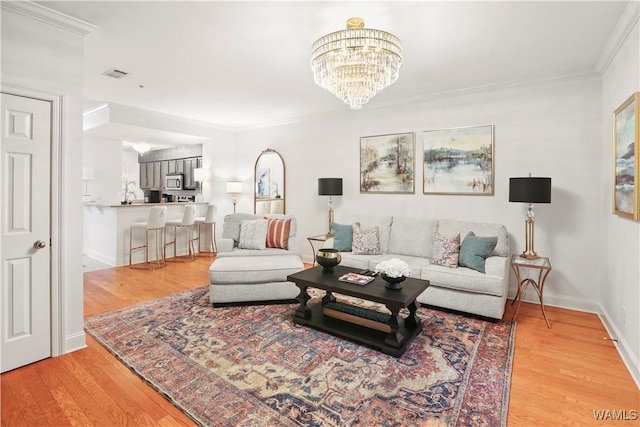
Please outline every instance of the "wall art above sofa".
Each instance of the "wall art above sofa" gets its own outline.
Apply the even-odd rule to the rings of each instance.
[[[364,137],[360,138],[360,193],[400,193],[413,194],[415,190],[414,176],[415,154],[415,133],[404,133]]]
[[[423,179],[423,194],[484,195],[490,196],[494,195],[494,125],[483,125],[457,128],[423,131],[423,158],[424,162]]]

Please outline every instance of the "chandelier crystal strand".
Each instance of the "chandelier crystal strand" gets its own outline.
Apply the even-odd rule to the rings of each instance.
[[[402,60],[402,49],[400,40],[392,34],[384,31],[364,28],[364,21],[360,18],[352,18],[347,21],[347,29],[326,35],[317,40],[312,46],[311,67],[314,73],[314,82],[329,91],[349,105],[353,109],[359,109],[381,90],[392,84],[397,80]]]

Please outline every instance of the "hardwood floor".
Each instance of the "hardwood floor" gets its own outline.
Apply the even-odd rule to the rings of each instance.
[[[598,317],[592,314],[548,307],[547,312],[552,329],[546,327],[538,305],[522,304],[518,318],[508,421],[508,426],[545,426],[638,425],[638,421],[630,419],[640,412],[640,393],[611,342],[604,339],[606,332]],[[190,426],[195,424],[88,335],[87,348],[61,357],[47,359],[6,373],[0,377],[1,393],[1,426]],[[87,317],[206,284],[211,258],[200,258],[191,263],[170,263],[166,268],[154,271],[135,270],[125,267],[89,272],[84,275],[85,304],[84,309]],[[594,416],[594,410],[609,410],[609,420],[597,421]],[[514,309],[508,301],[505,318],[510,318]],[[621,415],[626,421],[610,420]]]

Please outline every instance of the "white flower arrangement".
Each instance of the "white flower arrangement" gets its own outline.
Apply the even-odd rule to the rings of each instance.
[[[382,273],[389,277],[396,278],[396,277],[409,276],[412,270],[410,266],[405,262],[397,258],[393,258],[382,262],[376,265],[375,272]]]

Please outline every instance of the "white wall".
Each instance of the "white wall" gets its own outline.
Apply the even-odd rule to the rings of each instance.
[[[54,224],[54,228],[59,226],[62,251],[59,255],[60,265],[53,265],[53,274],[58,274],[62,307],[61,320],[64,327],[61,352],[65,353],[85,346],[85,337],[83,329],[83,295],[82,264],[78,260],[82,260],[82,97],[83,75],[83,37],[77,34],[42,21],[2,9],[2,84],[63,95],[62,116],[62,132],[60,165],[62,172],[59,199],[54,201],[54,206],[60,206],[60,224]]]
[[[122,190],[122,179],[126,168],[128,180],[139,181],[139,169],[136,152],[127,152],[123,151],[121,142],[111,139],[85,135],[83,142],[84,151],[83,160],[83,166],[94,168],[94,179],[88,182],[89,193],[92,199],[107,204],[120,204],[120,194]]]
[[[598,296],[604,311],[605,322],[614,336],[620,340],[621,353],[626,356],[625,360],[640,386],[640,223],[612,214],[613,150],[612,136],[613,130],[612,113],[619,105],[636,91],[640,91],[640,31],[636,13],[635,25],[603,75],[602,106],[602,115],[603,129],[600,146],[602,171],[600,190],[602,194],[601,216],[603,217],[602,240],[602,282],[600,283]],[[625,307],[626,316],[622,314]]]
[[[552,204],[536,206],[536,249],[539,254],[550,256],[554,270],[547,280],[546,296],[549,303],[596,310],[602,271],[598,263],[584,263],[584,259],[600,259],[601,234],[593,231],[601,228],[600,196],[597,192],[601,175],[601,81],[598,76],[587,79],[558,81],[524,87],[514,87],[441,98],[400,106],[354,111],[345,109],[343,113],[312,121],[239,134],[237,160],[239,173],[251,176],[254,162],[261,151],[268,147],[280,152],[286,165],[287,211],[299,217],[300,238],[323,233],[326,229],[327,197],[317,196],[317,177],[342,177],[344,181],[344,196],[334,198],[337,222],[346,213],[364,212],[410,216],[436,217],[504,223],[512,234],[512,253],[524,250],[524,224],[526,205],[508,202],[508,177],[533,175],[553,177]],[[422,130],[483,124],[495,124],[495,196],[478,196],[422,195]],[[400,132],[416,132],[416,193],[411,195],[359,194],[359,137]],[[311,248],[304,245],[306,259],[311,260]]]
[[[251,188],[254,162],[263,149],[272,148],[281,154],[286,165],[287,213],[297,215],[299,235],[306,260],[312,260],[311,247],[304,242],[306,236],[321,234],[326,231],[327,197],[317,196],[317,177],[343,177],[345,195],[334,198],[337,222],[351,212],[449,218],[503,223],[511,233],[512,254],[524,250],[524,220],[527,206],[508,202],[508,178],[527,175],[552,177],[552,204],[535,206],[536,217],[535,242],[538,254],[550,257],[553,268],[544,288],[546,304],[599,313],[614,337],[621,338],[621,353],[637,383],[640,330],[639,262],[640,228],[639,223],[611,215],[611,112],[639,87],[638,24],[602,80],[600,76],[542,82],[525,86],[504,87],[424,100],[410,104],[353,111],[346,109],[341,113],[303,122],[237,134],[238,149],[235,153],[236,176],[248,177],[247,187]],[[495,196],[422,195],[422,131],[426,130],[484,124],[495,124]],[[411,195],[360,194],[359,189],[359,137],[402,132],[416,132],[416,193]],[[626,322],[622,320],[621,304],[626,304]],[[213,149],[208,155],[225,156],[224,152]],[[512,274],[511,295],[515,295],[516,281]],[[240,211],[252,213],[252,204],[245,205]],[[536,294],[528,293],[527,300],[537,302]]]

